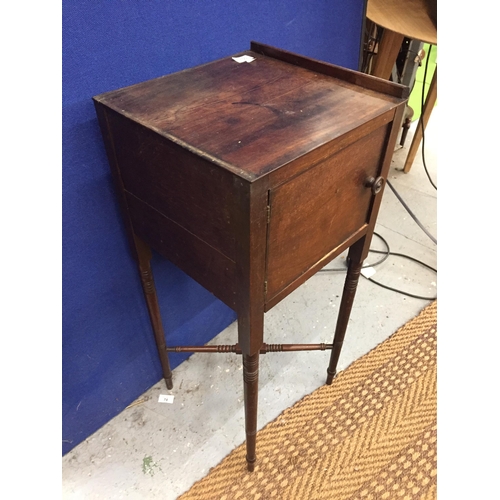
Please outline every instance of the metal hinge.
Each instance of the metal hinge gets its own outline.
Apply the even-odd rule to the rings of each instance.
[[[264,283],[264,291],[265,295],[267,294],[268,284],[267,279]]]
[[[267,224],[271,223],[270,222],[271,214],[271,208],[269,204],[267,207]]]

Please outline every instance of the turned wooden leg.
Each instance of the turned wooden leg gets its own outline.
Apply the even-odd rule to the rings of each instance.
[[[246,450],[247,448],[246,458],[248,471],[253,472],[256,460],[256,445],[257,423],[258,393],[259,353],[252,355],[243,355],[244,400],[245,412]]]
[[[137,251],[139,271],[144,294],[153,330],[157,348],[167,389],[173,389],[172,374],[166,349],[166,345],[165,336],[162,324],[160,311],[150,263],[151,259],[151,250],[144,242],[136,237],[134,237],[135,245]]]
[[[336,373],[337,365],[341,351],[353,303],[362,266],[362,261],[360,257],[360,252],[356,248],[351,247],[348,257],[349,262],[347,275],[345,281],[338,318],[337,321],[330,361],[327,371],[327,378],[326,383],[330,386]]]

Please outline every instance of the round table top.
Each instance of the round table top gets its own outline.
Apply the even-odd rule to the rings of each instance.
[[[435,3],[431,0],[368,0],[366,17],[378,25],[412,39],[419,40],[433,45],[437,45],[437,35]]]

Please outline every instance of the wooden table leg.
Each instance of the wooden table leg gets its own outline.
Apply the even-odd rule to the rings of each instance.
[[[330,386],[336,373],[337,365],[341,351],[355,295],[363,262],[361,257],[364,241],[364,237],[352,246],[349,251],[348,258],[349,262],[347,275],[345,281],[341,303],[337,321],[330,361],[327,371],[327,378],[326,383]]]
[[[437,99],[437,66],[434,72],[420,118],[418,122],[412,142],[410,146],[403,170],[406,174],[409,172],[417,153],[421,141],[423,136],[423,131],[426,127]]]
[[[138,265],[144,294],[155,338],[157,348],[167,389],[173,389],[172,374],[166,349],[166,345],[165,336],[162,324],[160,311],[150,263],[151,259],[151,250],[145,243],[134,235],[134,240],[138,258]]]
[[[256,306],[250,300],[247,307],[242,309],[238,317],[238,336],[240,344],[242,347],[243,371],[245,418],[246,446],[247,451],[246,458],[248,471],[253,472],[256,460],[256,445],[257,423],[259,358],[260,350],[263,344],[264,313],[262,305]]]
[[[388,79],[390,77],[404,38],[402,34],[394,32],[388,29],[384,29],[381,40],[379,44],[377,56],[375,58],[371,74],[384,79]]]
[[[256,460],[256,445],[257,423],[258,395],[259,352],[253,355],[243,355],[244,398],[245,410],[246,451],[247,449],[246,458],[248,471],[253,472]]]

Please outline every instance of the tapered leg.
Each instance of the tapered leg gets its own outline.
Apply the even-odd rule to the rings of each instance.
[[[268,188],[268,177],[264,176],[261,182],[250,183],[242,180],[235,180],[235,186],[238,191],[238,197],[239,208],[235,220],[238,229],[236,235],[237,264],[236,275],[237,279],[236,302],[236,309],[238,320],[238,341],[243,357],[244,402],[245,408],[246,458],[248,471],[252,472],[255,468],[256,452],[259,354],[263,345],[264,323],[264,307],[266,291],[265,283],[266,241],[268,224],[267,219],[269,195]]]
[[[173,389],[172,374],[166,349],[166,345],[165,336],[162,324],[160,311],[150,263],[151,259],[151,252],[148,246],[141,240],[134,236],[138,259],[138,265],[144,294],[153,330],[157,348],[167,389]]]
[[[349,254],[349,261],[348,270],[344,286],[339,313],[337,321],[330,361],[327,371],[327,378],[326,383],[330,386],[336,373],[337,365],[341,351],[351,311],[362,266],[362,262],[358,248],[351,247]]]
[[[256,444],[257,422],[258,396],[259,353],[252,355],[243,355],[244,398],[245,410],[246,447],[247,451],[246,458],[248,471],[253,472],[256,459]]]

